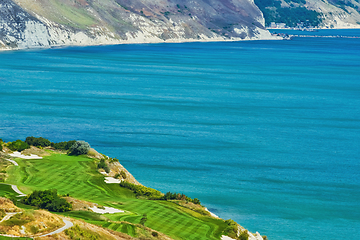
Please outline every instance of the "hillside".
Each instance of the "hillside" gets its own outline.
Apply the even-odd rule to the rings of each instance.
[[[268,28],[272,22],[277,23],[284,23],[290,27],[308,27],[331,28],[360,28],[360,3],[356,0],[348,0],[344,1],[340,0],[255,0],[256,4],[264,14],[265,24]]]
[[[3,147],[3,152],[0,151],[1,172],[5,173],[0,184],[0,197],[11,198],[18,207],[12,206],[14,212],[10,219],[0,222],[0,234],[10,234],[15,236],[28,237],[40,236],[62,226],[61,219],[71,222],[75,225],[60,234],[63,239],[72,239],[71,234],[78,234],[84,232],[90,236],[106,235],[109,237],[87,238],[82,239],[191,239],[218,240],[224,236],[230,236],[237,239],[263,239],[259,234],[252,234],[233,221],[220,219],[211,215],[197,199],[192,199],[182,194],[172,193],[163,194],[156,190],[141,185],[115,158],[110,158],[91,149],[87,155],[74,156],[61,149],[56,150],[55,148],[71,149],[60,143],[51,143],[47,140],[40,143],[43,147],[33,147],[19,140],[9,143],[0,143]],[[50,213],[44,211],[38,212],[38,205],[28,206],[30,202],[41,204],[39,199],[32,200],[32,193],[39,196],[35,191],[46,191],[66,197],[51,203],[49,209],[61,209],[54,218]],[[64,199],[71,204],[71,211],[58,207]],[[27,148],[20,153],[9,150],[15,148]],[[0,206],[1,219],[10,211],[2,211]],[[57,219],[55,224],[50,224],[47,219]],[[49,194],[43,198],[49,200]],[[8,205],[12,203],[5,199]]]
[[[0,18],[1,22],[0,35],[0,48],[6,49],[44,47],[68,45],[86,45],[154,42],[209,41],[271,38],[270,34],[264,29],[264,20],[261,12],[252,0],[201,0],[197,1],[185,0],[141,0],[104,0],[100,1],[88,0],[39,0],[35,1],[23,0],[2,0],[0,4]]]

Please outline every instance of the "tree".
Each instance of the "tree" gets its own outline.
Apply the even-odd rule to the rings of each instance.
[[[30,146],[26,143],[21,140],[16,140],[16,141],[8,143],[8,148],[13,151],[18,151],[20,152],[26,149],[30,148]]]
[[[69,155],[82,155],[87,154],[90,149],[90,145],[87,142],[83,141],[77,141],[70,147],[70,151]]]
[[[68,141],[56,143],[51,143],[51,146],[55,148],[55,149],[68,150],[70,149],[72,145],[77,141],[74,140],[70,140],[72,141]]]
[[[42,147],[47,147],[51,145],[51,142],[49,140],[42,137],[37,138],[32,136],[31,137],[27,137],[25,141],[28,145],[36,146],[37,147],[41,146]]]
[[[35,191],[31,194],[25,197],[22,201],[24,203],[29,205],[34,206],[56,212],[63,212],[70,211],[72,207],[70,203],[69,203],[64,199],[59,196],[56,189],[51,189],[53,190]]]

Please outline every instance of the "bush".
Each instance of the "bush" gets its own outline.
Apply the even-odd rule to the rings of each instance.
[[[87,142],[83,141],[76,141],[70,148],[70,155],[82,155],[87,154],[90,149],[90,145]]]
[[[232,238],[237,238],[238,228],[238,224],[234,221],[230,219],[228,220],[227,220],[224,222],[228,225],[223,232],[223,236],[224,235],[228,236]]]
[[[109,158],[108,162],[109,160],[109,163],[118,162],[120,161],[116,158]]]
[[[158,237],[158,233],[156,232],[152,232],[152,236],[154,237]]]
[[[106,239],[98,233],[85,228],[81,227],[78,225],[74,225],[74,226],[70,228],[65,230],[64,233],[72,240],[84,239],[89,240],[93,240]]]
[[[57,195],[57,191],[58,190],[55,189],[51,190],[39,191],[35,191],[31,194],[25,197],[22,201],[22,203],[29,205],[34,206],[51,211],[58,212],[63,212],[70,211],[72,207],[70,203],[69,203],[64,199]]]
[[[142,196],[148,198],[148,199],[159,200],[163,198],[163,194],[160,192],[154,189],[146,187],[141,185],[137,185],[130,183],[126,181],[122,181],[120,184],[120,186],[128,189],[134,192],[138,198],[139,197]]]
[[[122,178],[122,179],[126,179],[127,176],[126,175],[125,171],[121,170],[120,174]]]
[[[55,148],[55,149],[64,150],[69,150],[71,147],[76,141],[74,140],[70,141],[66,141],[57,143],[51,143],[51,146]]]
[[[3,149],[2,142],[0,140],[0,151],[4,150]]]
[[[176,193],[167,192],[162,198],[162,200],[186,200],[188,202],[192,202],[192,203],[200,205],[201,204],[199,199],[196,198],[192,199],[189,197],[183,194],[178,193],[174,192]]]
[[[110,169],[106,163],[104,159],[101,159],[97,167],[99,168],[97,169],[104,169],[106,173],[110,173]]]
[[[27,137],[25,141],[28,145],[30,145],[38,147],[46,147],[51,146],[51,142],[47,139],[41,137],[37,138],[32,136],[31,137]]]
[[[241,233],[238,238],[240,240],[248,240],[249,236],[248,231],[246,230],[242,232]]]
[[[8,145],[7,145],[10,150],[14,151],[18,151],[20,152],[26,149],[27,149],[31,147],[26,143],[21,140],[16,140],[16,141],[8,143]]]
[[[102,168],[103,169],[107,166],[104,159],[101,159],[97,167],[98,167],[98,169]]]

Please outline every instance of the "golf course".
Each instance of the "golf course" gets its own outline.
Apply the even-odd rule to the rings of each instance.
[[[8,176],[5,181],[6,185],[0,184],[0,196],[7,197],[12,197],[16,196],[10,185],[16,185],[20,191],[26,194],[30,194],[34,191],[39,190],[57,189],[59,195],[67,196],[84,201],[94,203],[102,207],[110,207],[125,211],[120,213],[106,214],[102,215],[88,210],[88,209],[57,213],[56,214],[66,217],[84,220],[85,222],[127,234],[133,237],[137,237],[137,230],[140,226],[151,229],[164,234],[173,239],[192,239],[197,240],[220,239],[228,225],[224,220],[205,215],[182,206],[172,201],[160,200],[150,200],[143,197],[136,196],[134,192],[115,183],[108,184],[104,182],[104,175],[100,173],[97,167],[98,159],[91,158],[85,155],[76,156],[72,156],[59,152],[51,150],[45,150],[48,154],[41,159],[32,159],[12,158],[19,166],[14,165],[8,166],[7,171]]]

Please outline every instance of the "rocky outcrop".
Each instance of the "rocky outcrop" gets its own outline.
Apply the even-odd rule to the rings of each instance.
[[[263,15],[252,0],[166,0],[104,0],[100,1],[86,0],[56,0],[52,1],[44,0],[31,1],[25,0],[1,0],[0,5],[0,49],[17,49],[71,45],[86,45],[132,43],[159,42],[206,41],[238,40],[247,39],[262,39],[273,38],[265,29]]]
[[[108,163],[108,165],[110,169],[110,173],[106,175],[113,177],[117,176],[115,175],[120,175],[119,178],[119,179],[124,180],[133,184],[138,185],[142,185],[135,179],[131,173],[118,162],[110,162],[112,163]],[[125,179],[122,175],[121,172],[124,172],[125,174]]]

